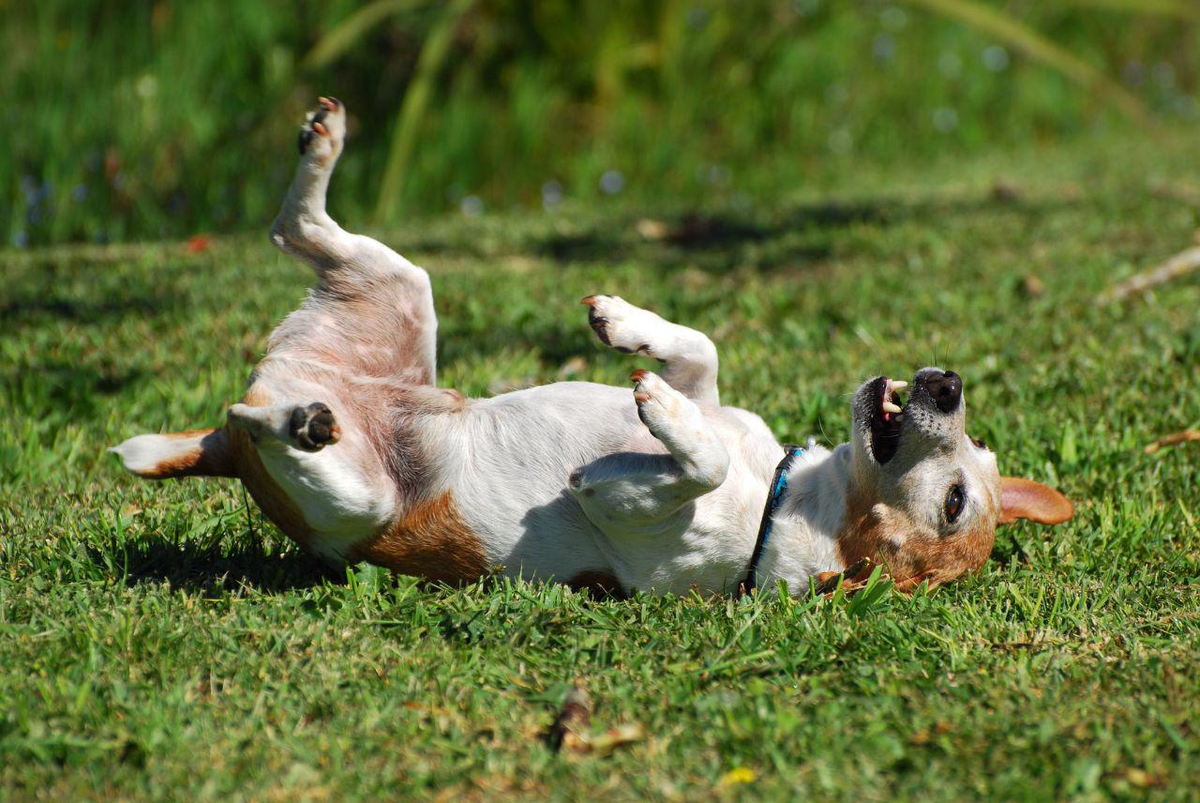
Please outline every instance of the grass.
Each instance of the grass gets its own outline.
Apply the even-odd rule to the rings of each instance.
[[[632,363],[595,345],[576,300],[589,292],[615,291],[714,334],[722,351],[724,400],[760,411],[781,437],[846,437],[848,394],[864,376],[938,362],[965,375],[972,433],[992,444],[1005,471],[1054,483],[1079,503],[1075,521],[1052,530],[1025,525],[1004,529],[982,575],[912,598],[885,591],[853,600],[648,598],[598,602],[560,588],[490,581],[460,589],[430,589],[367,567],[330,579],[267,524],[234,481],[147,484],[123,475],[102,449],[136,432],[212,425],[236,397],[273,324],[296,304],[310,278],[305,268],[272,252],[263,234],[219,240],[193,253],[180,243],[55,248],[3,254],[0,464],[0,796],[9,799],[251,800],[612,798],[1031,799],[1194,798],[1199,755],[1200,453],[1194,444],[1145,456],[1141,447],[1163,434],[1200,424],[1200,282],[1186,278],[1121,307],[1094,307],[1096,292],[1190,244],[1198,223],[1191,143],[1170,138],[1154,143],[1117,139],[946,164],[922,176],[868,173],[837,192],[727,208],[685,220],[669,206],[595,213],[567,204],[558,214],[445,219],[386,232],[386,240],[432,270],[441,316],[443,383],[477,394],[566,375],[620,383]],[[541,741],[564,691],[580,677],[596,700],[595,727],[640,723],[646,737],[607,756],[559,756]],[[674,224],[678,239],[645,242],[635,230],[645,216]],[[1033,273],[1045,290],[1032,298],[1017,289]],[[1001,173],[1018,192],[992,192]]]

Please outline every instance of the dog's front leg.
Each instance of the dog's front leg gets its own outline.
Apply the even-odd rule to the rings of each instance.
[[[639,370],[632,375],[635,380],[634,397],[640,418],[649,430],[668,450],[669,455],[633,454],[614,454],[578,470],[569,479],[570,489],[593,521],[603,527],[605,523],[622,521],[652,528],[688,503],[720,486],[728,474],[730,458],[725,446],[708,422],[699,406],[652,372]]]
[[[635,306],[616,296],[594,295],[581,300],[588,306],[589,324],[602,342],[624,353],[635,353],[653,357],[661,363],[661,376],[666,383],[686,397],[702,405],[719,406],[718,377],[718,355],[714,343],[702,332],[665,320],[655,313]]]

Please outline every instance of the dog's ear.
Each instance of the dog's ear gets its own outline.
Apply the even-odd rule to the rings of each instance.
[[[163,479],[190,476],[216,476],[231,477],[238,476],[226,430],[222,428],[175,433],[138,435],[108,450],[121,457],[125,469],[138,476],[149,479]]]
[[[1043,524],[1059,524],[1072,518],[1074,511],[1072,503],[1058,491],[1037,482],[1021,478],[1001,477],[1001,511],[999,522],[1005,524],[1021,519],[1025,519]]]

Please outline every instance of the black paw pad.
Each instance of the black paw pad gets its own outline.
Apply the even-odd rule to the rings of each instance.
[[[340,436],[340,431],[333,414],[328,406],[318,401],[305,407],[296,407],[291,413],[289,425],[290,434],[299,447],[309,451],[316,451],[329,444],[336,443]]]

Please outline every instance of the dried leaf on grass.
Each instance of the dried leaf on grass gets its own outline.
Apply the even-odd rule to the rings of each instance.
[[[1165,447],[1173,446],[1192,441],[1200,441],[1200,430],[1184,430],[1163,437],[1145,447],[1144,452],[1147,454],[1152,454]]]
[[[566,694],[557,716],[548,733],[547,741],[554,750],[558,751],[564,748],[578,752],[580,745],[586,744],[586,734],[590,724],[592,701],[589,693],[577,682]]]
[[[644,738],[644,731],[641,725],[634,723],[626,723],[598,732],[591,732],[590,727],[592,707],[592,697],[578,681],[565,695],[558,714],[547,735],[547,743],[556,751],[565,751],[571,754],[607,755],[619,747]]]
[[[1044,282],[1036,274],[1030,273],[1023,277],[1018,286],[1019,293],[1026,298],[1033,299],[1040,298],[1045,295],[1046,289]]]
[[[665,222],[660,220],[645,218],[637,221],[636,225],[636,229],[639,235],[644,239],[650,241],[660,241],[666,239],[670,233],[670,226]]]
[[[1125,780],[1135,787],[1143,789],[1154,788],[1160,788],[1166,785],[1166,778],[1160,775],[1156,775],[1139,768],[1129,768],[1123,773]]]
[[[642,740],[644,736],[644,731],[641,725],[636,723],[624,723],[602,732],[591,735],[586,743],[588,752],[601,755],[607,755],[617,748],[630,743]]]

